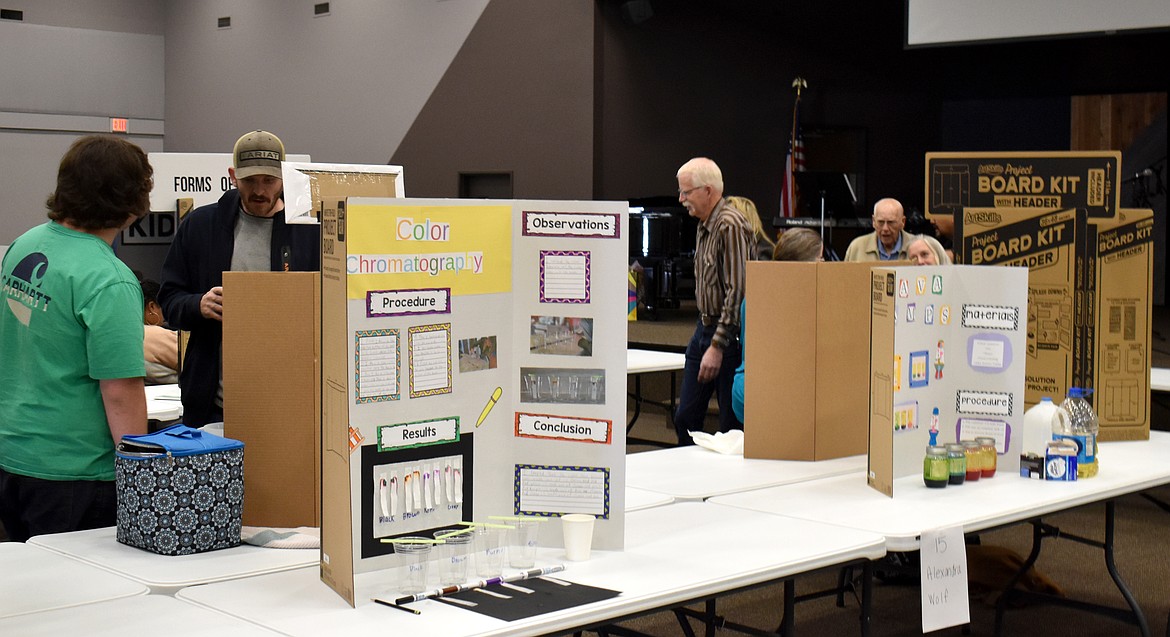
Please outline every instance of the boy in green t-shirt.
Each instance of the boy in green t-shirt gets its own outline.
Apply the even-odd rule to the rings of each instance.
[[[0,518],[10,539],[22,541],[36,535],[110,526],[115,523],[114,446],[123,435],[146,433],[141,287],[133,272],[114,255],[112,243],[120,231],[148,212],[153,170],[141,148],[118,137],[93,135],[79,138],[61,159],[55,192],[47,199],[49,221],[26,232],[11,245],[0,266],[0,294],[5,302],[0,310],[0,468]]]

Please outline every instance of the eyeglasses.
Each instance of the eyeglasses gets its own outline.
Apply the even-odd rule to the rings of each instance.
[[[684,190],[678,190],[678,194],[680,198],[687,198],[693,191],[707,187],[705,186],[698,186],[690,189]]]

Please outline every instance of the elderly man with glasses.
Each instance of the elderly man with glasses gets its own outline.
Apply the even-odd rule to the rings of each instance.
[[[752,229],[742,213],[729,205],[723,195],[723,176],[715,162],[706,158],[693,158],[677,171],[679,201],[697,221],[695,260],[696,300],[700,316],[686,352],[683,382],[675,422],[680,445],[694,444],[689,432],[702,430],[709,402],[713,392],[718,395],[720,432],[744,427],[732,410],[732,387],[735,371],[741,362],[742,352],[739,340],[740,308],[745,282],[745,265],[753,250]]]
[[[906,260],[908,248],[914,237],[904,230],[905,222],[903,207],[896,199],[884,198],[875,203],[873,211],[872,224],[874,232],[855,238],[847,248],[844,261],[867,261]]]

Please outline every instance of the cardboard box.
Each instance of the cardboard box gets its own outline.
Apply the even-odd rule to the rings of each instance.
[[[1083,362],[1085,385],[1095,391],[1088,396],[1098,416],[1100,426],[1099,441],[1148,440],[1150,428],[1150,387],[1153,257],[1153,211],[1122,209],[1115,220],[1095,220],[1090,226],[1087,296],[1086,357]]]
[[[1066,395],[1070,386],[1084,386],[1082,362],[1084,356],[1085,294],[1087,239],[1086,213],[1079,209],[1041,211],[1032,209],[967,208],[955,218],[956,256],[963,264],[1025,266],[1029,268],[1028,291],[1028,322],[1025,387],[1025,403],[1029,406],[1037,404],[1044,395],[1058,402]]]
[[[747,273],[744,458],[820,460],[866,453],[868,400],[869,301],[870,271],[885,263],[748,262]]]
[[[245,491],[243,525],[283,527],[320,526],[320,306],[320,278],[317,272],[224,272],[223,372],[224,384],[224,435],[245,442],[244,484]]]
[[[1121,153],[1117,151],[1023,151],[1019,152],[932,152],[926,154],[925,195],[924,211],[928,218],[940,214],[957,216],[966,208],[989,208],[1002,209],[1025,208],[1041,211],[1076,208],[1083,209],[1089,218],[1113,218],[1120,206],[1120,190],[1119,185]]]
[[[348,197],[405,197],[403,170],[401,166],[352,164],[308,163],[287,161],[282,164],[282,168],[286,206],[285,214],[287,223],[319,223],[327,209],[335,213]]]

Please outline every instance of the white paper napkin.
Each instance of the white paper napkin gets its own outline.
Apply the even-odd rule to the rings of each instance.
[[[713,435],[700,431],[693,431],[689,432],[692,438],[697,445],[709,450],[728,455],[743,455],[743,432],[739,430],[732,430],[728,432],[721,432]]]

